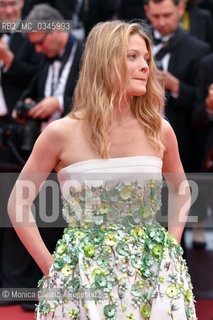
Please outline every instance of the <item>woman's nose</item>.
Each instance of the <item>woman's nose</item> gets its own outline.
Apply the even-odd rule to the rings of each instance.
[[[142,59],[140,66],[140,70],[143,71],[147,71],[149,67],[148,62],[146,60]]]

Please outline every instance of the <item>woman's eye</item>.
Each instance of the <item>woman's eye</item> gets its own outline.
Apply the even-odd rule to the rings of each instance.
[[[146,58],[143,60],[145,60],[148,65],[149,65],[150,61],[150,58]]]
[[[136,54],[128,54],[128,58],[131,59],[135,59],[136,58]]]

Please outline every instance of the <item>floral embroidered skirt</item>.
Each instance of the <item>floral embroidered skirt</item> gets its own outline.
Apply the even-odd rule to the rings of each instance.
[[[47,319],[116,320],[196,320],[192,285],[185,261],[182,256],[183,250],[177,243],[174,237],[168,233],[165,229],[155,222],[155,225],[144,226],[140,225],[131,228],[124,225],[111,227],[104,226],[97,229],[71,228],[65,228],[62,239],[58,240],[54,255],[54,261],[49,271],[48,280],[44,277],[39,281],[40,299],[36,311],[36,319]]]

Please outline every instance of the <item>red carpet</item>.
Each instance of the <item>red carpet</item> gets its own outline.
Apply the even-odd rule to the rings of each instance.
[[[23,310],[20,305],[15,305],[11,306],[8,306],[0,307],[0,319],[5,320],[35,320],[33,312],[28,312]]]
[[[213,300],[198,300],[196,304],[196,307],[198,320],[213,320]]]
[[[0,307],[0,319],[7,320],[35,320],[33,312],[27,312],[22,309],[19,305],[13,305],[15,306]],[[213,318],[213,300],[200,300],[196,303],[196,307],[198,320],[212,320]],[[158,320],[162,320],[164,319],[160,319]]]

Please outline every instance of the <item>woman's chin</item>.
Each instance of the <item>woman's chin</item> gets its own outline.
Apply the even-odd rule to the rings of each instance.
[[[134,96],[139,96],[137,97],[144,95],[146,93],[146,89],[145,89],[143,90],[142,90],[135,92]]]

